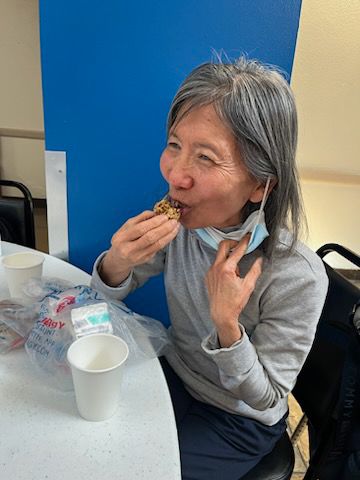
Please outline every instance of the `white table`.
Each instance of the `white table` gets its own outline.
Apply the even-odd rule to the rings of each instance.
[[[176,427],[169,393],[161,368],[157,359],[147,361],[135,367],[129,367],[124,379],[121,404],[115,416],[105,422],[87,422],[78,415],[74,395],[60,392],[48,387],[38,377],[24,350],[20,348],[0,357],[0,478],[16,480],[131,480],[135,479],[174,480],[181,478],[179,454]],[[77,268],[54,257],[47,255],[44,264],[44,275],[66,279],[77,284],[89,284],[90,276]],[[2,241],[2,255],[28,249]],[[2,265],[0,271],[0,299],[9,298],[5,283]]]

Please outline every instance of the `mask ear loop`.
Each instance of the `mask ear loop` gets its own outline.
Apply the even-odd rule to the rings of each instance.
[[[268,196],[268,192],[271,180],[270,175],[267,179],[266,183],[263,197],[261,203],[260,208],[258,214],[257,223],[259,222],[260,216],[264,209]]]

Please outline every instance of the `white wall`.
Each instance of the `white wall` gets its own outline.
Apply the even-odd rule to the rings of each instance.
[[[37,0],[0,0],[0,59],[1,63],[0,88],[0,133],[6,129],[12,129],[21,135],[21,131],[41,133],[44,129],[43,122],[39,37],[39,17]],[[37,140],[7,137],[0,135],[0,177],[20,181],[28,186],[36,198],[45,198],[44,140]]]
[[[315,249],[325,243],[339,242],[360,254],[360,222],[358,221],[360,208],[360,23],[360,2],[356,0],[339,1],[335,0],[303,0],[299,30],[291,84],[297,100],[299,116],[299,136],[298,159],[302,181],[304,199],[310,230],[308,244]],[[346,265],[334,258],[333,265],[346,267]]]
[[[353,184],[337,183],[333,182],[329,183],[311,180],[302,181],[303,196],[308,220],[310,234],[307,242],[314,250],[326,243],[338,243],[345,246],[360,254],[359,242],[360,242],[358,221],[359,217],[360,199],[359,200],[360,188],[358,184]],[[357,268],[345,261],[341,261],[340,257],[335,254],[331,254],[326,259],[331,265],[343,268]]]

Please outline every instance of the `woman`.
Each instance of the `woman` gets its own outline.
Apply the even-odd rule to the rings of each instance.
[[[160,161],[161,172],[169,185],[169,200],[182,212],[179,222],[147,210],[128,221],[113,235],[111,249],[96,260],[93,276],[93,286],[120,300],[151,277],[163,271],[171,323],[170,334],[174,345],[162,363],[172,396],[178,429],[183,479],[240,479],[265,455],[271,450],[286,428],[287,398],[310,349],[327,290],[327,279],[321,260],[298,240],[302,209],[295,160],[297,121],[294,99],[288,84],[277,71],[258,62],[240,58],[235,64],[207,64],[199,66],[185,80],[173,100],[168,118],[168,140]]]

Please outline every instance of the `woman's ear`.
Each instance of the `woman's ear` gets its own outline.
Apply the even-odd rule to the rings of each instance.
[[[252,193],[249,199],[252,203],[260,203],[263,199],[265,192],[266,186],[266,182],[265,184],[261,183],[259,183],[255,188]],[[267,198],[276,184],[278,180],[274,178],[270,180],[270,181],[267,193]]]

